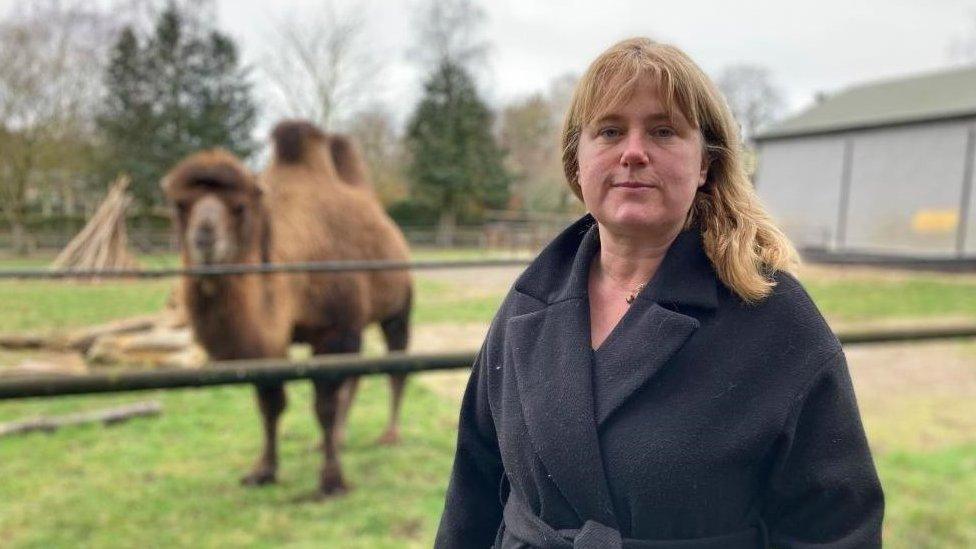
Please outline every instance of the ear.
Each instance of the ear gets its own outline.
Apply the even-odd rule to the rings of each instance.
[[[698,179],[697,187],[700,188],[707,182],[709,169],[712,163],[712,155],[706,149],[702,151],[702,159]]]

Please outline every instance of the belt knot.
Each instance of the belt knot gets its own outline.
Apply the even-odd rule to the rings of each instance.
[[[622,536],[619,531],[607,526],[593,520],[587,520],[580,529],[571,531],[574,535],[572,535],[574,549],[623,549],[623,544]]]

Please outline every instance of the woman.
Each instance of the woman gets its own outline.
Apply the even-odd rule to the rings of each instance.
[[[801,286],[788,272],[795,263],[795,250],[764,213],[742,169],[736,125],[718,91],[700,69],[680,50],[642,38],[618,43],[596,59],[578,84],[563,131],[564,167],[569,184],[590,213],[558,236],[518,278],[493,322],[473,370],[461,409],[457,452],[436,547],[636,548],[879,547],[883,497],[861,424],[841,346]]]

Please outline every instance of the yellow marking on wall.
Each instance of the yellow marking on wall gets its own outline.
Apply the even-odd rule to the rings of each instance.
[[[912,218],[912,228],[916,233],[927,234],[932,234],[949,233],[955,231],[959,222],[958,212],[955,210],[941,209],[943,210],[931,209],[923,209],[916,212]]]

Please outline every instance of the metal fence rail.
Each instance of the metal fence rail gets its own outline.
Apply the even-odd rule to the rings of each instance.
[[[38,397],[200,387],[219,385],[267,382],[281,382],[307,378],[340,379],[353,375],[366,375],[396,373],[412,373],[437,370],[469,368],[475,358],[474,352],[458,352],[443,354],[416,354],[392,353],[378,357],[364,357],[357,355],[335,355],[317,356],[301,361],[270,359],[216,362],[197,369],[118,370],[73,376],[67,375],[0,379],[0,400]],[[889,343],[954,338],[976,338],[976,324],[930,328],[918,327],[903,328],[881,331],[845,331],[837,334],[842,344]]]
[[[0,379],[0,400],[33,397],[48,397],[70,395],[200,387],[220,385],[268,382],[279,382],[313,378],[334,380],[356,375],[417,372],[470,367],[476,355],[471,351],[445,354],[415,354],[391,353],[378,357],[364,357],[357,355],[322,355],[299,361],[276,359],[243,360],[215,362],[196,369],[174,368],[146,370],[115,370],[103,373],[93,373],[78,375],[36,376]]]
[[[0,270],[0,279],[30,279],[141,278],[149,279],[182,276],[215,276],[265,273],[336,272],[388,270],[424,270],[443,269],[524,266],[529,265],[530,259],[498,259],[494,260],[418,261],[411,262],[378,260],[303,262],[276,264],[237,264],[147,269],[65,270],[33,269],[8,269]]]
[[[897,328],[891,328],[883,330],[847,330],[835,333],[843,345],[860,344],[908,342],[941,339],[971,338],[976,337],[976,324],[959,324],[950,326],[935,326],[931,327],[919,326],[912,326]]]

